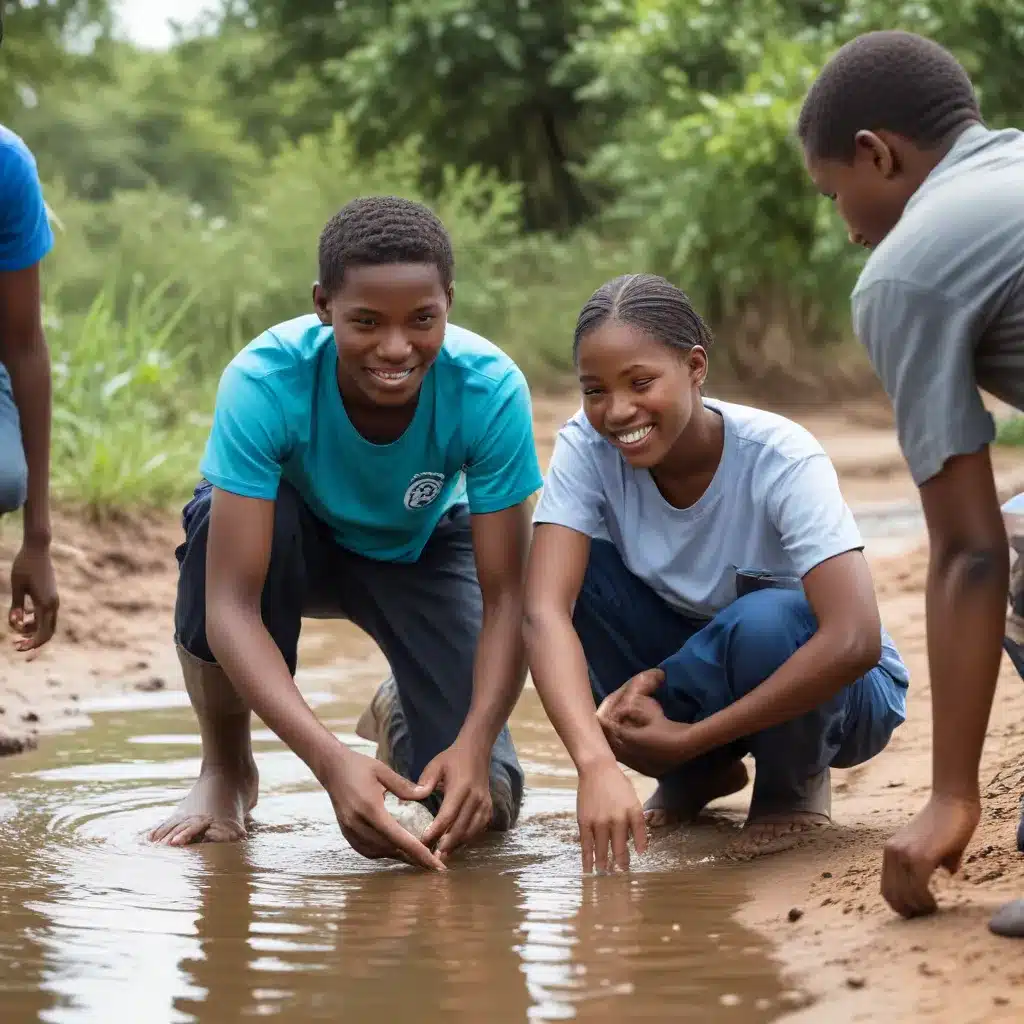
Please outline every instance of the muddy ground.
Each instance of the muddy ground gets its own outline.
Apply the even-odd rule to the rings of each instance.
[[[943,913],[911,924],[895,919],[878,894],[881,843],[925,802],[930,774],[930,713],[925,646],[923,587],[927,557],[920,534],[868,545],[884,621],[911,667],[910,717],[884,754],[865,767],[835,774],[834,812],[838,828],[812,845],[734,869],[747,872],[757,897],[742,912],[743,922],[773,939],[788,970],[815,999],[794,1018],[817,1024],[875,1019],[963,1024],[1024,1020],[1024,945],[992,937],[984,927],[991,912],[1004,900],[1024,894],[1024,858],[1015,852],[1014,835],[1024,783],[1024,685],[1005,659],[984,762],[985,817],[958,877],[938,879]],[[76,707],[83,697],[128,689],[154,690],[181,687],[171,641],[178,521],[170,514],[94,525],[67,512],[56,517],[54,550],[62,601],[58,638],[34,660],[26,662],[4,644],[0,657],[0,751],[15,752],[48,732],[87,723]],[[848,501],[858,510],[877,503],[916,503],[916,492],[904,469],[886,410],[869,402],[834,410],[787,410],[820,438],[836,463]],[[573,408],[573,402],[537,401],[537,435],[546,462],[555,428]],[[996,462],[1001,492],[1024,490],[1024,452],[997,451]],[[335,624],[347,657],[357,661],[375,654],[371,642],[347,624]],[[6,569],[18,538],[17,524],[10,522],[0,538],[0,603],[8,599]],[[724,806],[739,811],[743,800],[736,798]],[[792,907],[804,912],[794,923],[789,920]]]

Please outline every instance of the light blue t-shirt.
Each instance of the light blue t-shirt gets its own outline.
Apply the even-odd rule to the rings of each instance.
[[[472,514],[492,513],[520,504],[542,485],[533,432],[531,399],[525,378],[514,362],[493,344],[465,329],[448,324],[442,349],[424,378],[414,418],[402,436],[391,444],[375,444],[360,436],[348,418],[337,384],[337,352],[333,331],[312,314],[277,325],[254,340],[233,359],[221,377],[210,438],[200,467],[203,476],[218,488],[247,497],[274,500],[281,479],[294,486],[313,514],[330,527],[340,546],[380,561],[415,562],[443,514],[455,504],[467,503]]]
[[[533,521],[560,525],[614,543],[626,567],[670,605],[689,617],[709,619],[737,599],[737,570],[800,578],[829,558],[864,547],[858,527],[842,495],[833,464],[819,443],[805,428],[781,416],[758,409],[705,398],[704,404],[722,415],[725,427],[722,460],[706,492],[691,508],[677,509],[665,500],[648,470],[632,468],[620,452],[593,428],[581,409],[561,428]],[[890,639],[883,633],[883,664],[898,681],[906,681],[907,673]]]
[[[34,157],[19,136],[0,124],[0,272],[11,272],[23,270],[37,263],[47,255],[53,246],[53,238]]]

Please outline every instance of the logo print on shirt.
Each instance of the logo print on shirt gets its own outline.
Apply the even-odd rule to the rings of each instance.
[[[404,497],[404,504],[407,510],[413,511],[427,507],[435,501],[440,494],[446,479],[443,474],[428,472],[415,474],[411,480]]]

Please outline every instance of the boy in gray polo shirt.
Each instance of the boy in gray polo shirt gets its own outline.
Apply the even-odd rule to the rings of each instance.
[[[853,241],[872,250],[852,297],[854,327],[892,401],[901,447],[920,491],[931,547],[927,594],[928,641],[933,699],[934,787],[927,807],[886,845],[882,891],[894,909],[905,916],[931,912],[936,906],[928,881],[936,868],[956,869],[981,816],[978,770],[1004,640],[1009,568],[1008,546],[989,454],[995,426],[980,397],[979,387],[1024,410],[1024,134],[1015,130],[991,131],[983,123],[972,83],[955,58],[934,42],[907,32],[866,33],[841,48],[824,68],[805,99],[798,128],[809,173],[819,190],[834,200]],[[1001,911],[991,925],[999,933],[1024,935],[1024,900]]]

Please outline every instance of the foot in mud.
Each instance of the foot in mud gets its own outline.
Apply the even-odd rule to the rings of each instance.
[[[779,795],[760,792],[755,780],[754,794],[747,820],[738,837],[727,846],[723,856],[731,860],[746,860],[780,852],[805,844],[815,835],[831,826],[831,777],[829,768],[825,768],[799,785],[793,786],[789,797],[780,800]]]
[[[644,805],[645,820],[650,828],[664,828],[692,822],[710,801],[741,791],[748,783],[749,775],[743,762],[738,760],[727,765],[720,771],[698,780],[696,785],[659,784],[657,789]]]
[[[244,772],[229,772],[222,769],[204,769],[190,792],[178,806],[172,815],[149,834],[150,842],[178,847],[198,842],[232,842],[246,838],[249,814],[258,801],[258,773],[254,763]]]
[[[786,814],[771,815],[748,820],[740,832],[739,836],[729,844],[723,854],[725,859],[742,861],[789,850],[805,843],[815,835],[832,826],[832,819],[826,814],[808,811],[799,811]]]

